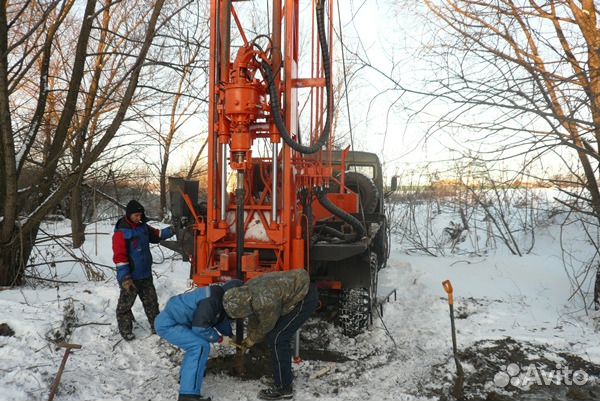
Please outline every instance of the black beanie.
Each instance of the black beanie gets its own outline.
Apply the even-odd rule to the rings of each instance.
[[[130,200],[126,206],[126,216],[129,218],[131,214],[138,213],[142,213],[145,217],[145,212],[144,208],[140,203],[135,200]]]

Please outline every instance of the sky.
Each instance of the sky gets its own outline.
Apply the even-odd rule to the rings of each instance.
[[[432,73],[429,65],[422,58],[423,47],[431,40],[431,28],[423,19],[425,8],[422,2],[405,1],[399,2],[384,0],[371,1],[359,0],[341,1],[342,38],[346,49],[343,54],[347,64],[347,69],[351,70],[350,60],[360,58],[359,62],[368,63],[370,67],[360,69],[354,80],[348,82],[349,118],[344,101],[340,127],[336,135],[343,136],[352,130],[352,143],[355,149],[373,152],[379,155],[384,166],[384,173],[389,181],[392,175],[402,175],[409,171],[422,176],[422,170],[446,169],[453,166],[453,162],[459,155],[452,149],[455,144],[448,133],[438,132],[433,136],[429,132],[437,117],[447,111],[447,106],[439,103],[427,105],[422,96],[411,92],[424,91],[424,83]],[[406,91],[394,90],[400,84]]]

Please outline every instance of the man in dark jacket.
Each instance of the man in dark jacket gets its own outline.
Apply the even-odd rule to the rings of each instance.
[[[172,228],[156,229],[146,224],[147,220],[143,206],[139,202],[132,200],[126,205],[126,214],[116,224],[112,240],[113,254],[113,259],[117,269],[117,279],[120,286],[120,293],[116,313],[119,331],[123,338],[128,341],[133,340],[135,337],[132,331],[134,318],[131,309],[138,295],[141,300],[152,331],[154,334],[154,321],[159,312],[157,296],[152,277],[152,257],[150,249],[150,243],[158,243],[162,240],[170,238],[173,234]]]
[[[289,399],[293,397],[293,389],[292,358],[291,341],[294,334],[317,308],[319,301],[316,286],[310,284],[309,275],[305,269],[282,272],[268,273],[247,282],[244,286],[232,289],[225,293],[223,300],[223,305],[228,316],[232,318],[243,318],[248,317],[248,335],[242,342],[242,347],[250,347],[266,338],[271,352],[274,376],[274,387],[259,391],[258,397],[267,400]]]

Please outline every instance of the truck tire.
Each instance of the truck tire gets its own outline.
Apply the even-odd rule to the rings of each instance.
[[[357,288],[345,289],[341,295],[339,303],[337,322],[346,336],[350,337],[354,337],[367,329],[372,323],[372,310],[376,307],[377,297],[378,273],[378,260],[376,252],[371,252],[369,265],[370,273],[370,282],[368,288]]]
[[[352,171],[347,171],[345,174],[345,185],[354,192],[359,194],[364,213],[369,214],[374,213],[377,209],[380,194],[373,180],[367,176],[361,173]],[[339,185],[337,182],[333,181],[331,185],[331,192],[339,192]]]
[[[344,334],[349,337],[354,337],[364,331],[368,326],[370,315],[370,302],[369,291],[365,288],[344,289],[339,301],[340,305],[338,311],[337,323],[341,327]]]

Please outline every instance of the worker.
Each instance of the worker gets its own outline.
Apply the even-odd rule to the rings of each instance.
[[[230,322],[224,312],[222,301],[225,292],[243,284],[241,280],[231,280],[221,286],[217,285],[198,288],[193,291],[172,297],[157,318],[155,324],[156,331],[158,335],[184,351],[184,357],[180,369],[180,385],[178,401],[211,401],[210,397],[202,396],[202,388],[210,347],[209,343],[221,342],[224,336],[231,337],[233,333]]]
[[[112,238],[113,258],[117,271],[117,278],[120,288],[120,293],[116,310],[116,314],[119,332],[126,341],[134,340],[133,327],[134,316],[131,310],[138,294],[143,305],[145,313],[150,324],[150,330],[154,333],[154,321],[159,312],[158,300],[152,277],[152,257],[150,249],[150,243],[157,243],[174,235],[172,227],[157,229],[146,224],[148,220],[143,206],[135,200],[131,200],[126,206],[126,215],[119,219],[115,226],[114,233]]]
[[[230,318],[248,318],[248,333],[241,343],[242,347],[249,348],[266,338],[271,354],[273,369],[274,386],[261,390],[258,394],[259,399],[270,400],[288,399],[293,397],[293,385],[291,340],[294,334],[317,308],[319,301],[318,293],[315,284],[310,284],[309,275],[305,269],[282,272],[267,273],[249,281],[243,286],[231,289],[224,295],[223,304],[225,311]]]

